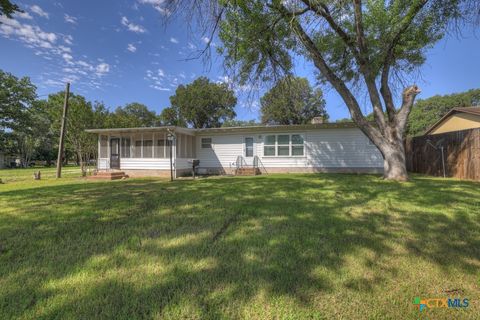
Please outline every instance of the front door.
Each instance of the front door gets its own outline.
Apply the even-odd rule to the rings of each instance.
[[[252,137],[244,137],[244,157],[247,165],[251,166],[252,164],[253,166],[254,150],[254,138]]]
[[[118,138],[112,138],[110,141],[110,168],[113,169],[120,169],[120,139]]]

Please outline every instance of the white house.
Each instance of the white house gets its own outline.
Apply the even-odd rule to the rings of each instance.
[[[166,175],[170,174],[170,149],[175,176],[180,176],[191,172],[191,165],[188,160],[197,158],[200,162],[197,173],[214,174],[234,174],[238,168],[245,167],[258,168],[257,171],[270,173],[279,172],[372,172],[379,173],[383,171],[383,158],[378,150],[354,123],[325,123],[324,124],[286,125],[194,129],[174,126],[139,128],[93,129],[86,131],[99,134],[98,145],[99,157],[97,165],[99,170],[119,169],[131,176]],[[169,133],[173,138],[172,143],[168,139]]]

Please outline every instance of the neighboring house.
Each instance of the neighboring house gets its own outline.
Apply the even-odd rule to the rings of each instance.
[[[425,135],[430,135],[443,133],[477,128],[480,128],[480,107],[468,107],[464,108],[454,108],[451,110],[425,132]]]
[[[170,173],[170,145],[168,139],[168,133],[175,135],[171,148],[175,174],[180,176],[191,172],[190,158],[200,160],[198,174],[232,174],[240,166],[258,167],[261,172],[378,172],[383,172],[383,158],[378,150],[354,123],[327,123],[323,124],[288,125],[199,129],[171,126],[144,128],[94,129],[86,131],[99,134],[98,145],[99,158],[97,165],[99,170],[119,169],[132,176],[165,175]]]

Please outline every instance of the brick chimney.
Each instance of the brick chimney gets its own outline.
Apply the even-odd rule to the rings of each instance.
[[[323,124],[324,122],[324,118],[322,117],[314,117],[313,119],[312,117],[311,124]]]

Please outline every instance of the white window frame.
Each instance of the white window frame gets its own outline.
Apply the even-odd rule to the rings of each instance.
[[[281,133],[277,134],[265,134],[265,136],[263,146],[263,157],[268,158],[304,158],[306,157],[305,152],[305,136],[307,136],[303,133]],[[284,144],[279,145],[278,142],[278,136],[282,136],[283,135],[288,135],[289,137],[289,141],[288,148],[289,146],[289,155],[278,155],[278,147],[281,146],[286,146],[288,145]],[[303,155],[292,155],[292,147],[295,146],[303,146]],[[293,144],[292,141],[292,136],[294,135],[298,135],[302,136],[303,140],[303,144],[302,145],[298,144]],[[275,149],[275,155],[265,155],[265,147],[274,147]],[[270,144],[266,144],[267,136],[275,136],[275,143],[274,145]]]

